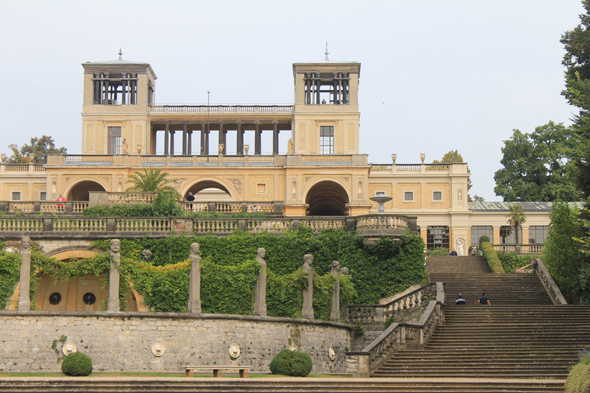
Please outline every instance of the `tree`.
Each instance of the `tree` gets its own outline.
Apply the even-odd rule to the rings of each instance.
[[[526,213],[525,213],[521,204],[512,204],[509,209],[510,213],[505,217],[508,217],[508,224],[512,227],[514,227],[516,250],[517,255],[520,252],[518,234],[518,227],[525,223],[527,219]]]
[[[66,154],[68,150],[64,147],[56,148],[53,137],[44,135],[39,138],[31,137],[30,145],[25,144],[19,149],[16,144],[10,144],[8,147],[12,150],[13,154],[7,160],[8,163],[24,163],[31,162],[37,164],[43,164],[47,163],[47,158],[48,154]],[[34,157],[32,161],[30,161],[30,157]]]
[[[570,104],[579,108],[579,114],[574,117],[574,130],[577,135],[577,141],[574,161],[578,170],[576,176],[578,188],[582,190],[586,197],[590,197],[590,0],[583,0],[582,3],[587,13],[579,15],[581,23],[572,30],[564,33],[560,40],[564,47],[566,52],[561,63],[566,67],[565,78],[565,88],[562,93]]]
[[[134,174],[130,175],[126,183],[131,183],[132,185],[125,190],[129,192],[171,192],[178,196],[179,196],[178,192],[168,184],[172,183],[167,178],[170,174],[166,172],[161,172],[161,169],[154,169],[150,166],[149,171],[144,167],[144,173],[137,172]]]
[[[451,150],[444,154],[441,160],[433,160],[433,164],[441,164],[460,163],[464,162],[463,158],[460,153],[456,150]],[[472,184],[471,177],[469,177],[468,182],[468,191],[472,188]],[[473,200],[468,192],[468,201],[472,202]],[[468,168],[468,173],[471,174],[470,170]],[[483,202],[483,197],[477,197],[480,198]]]
[[[496,182],[495,193],[506,201],[550,201],[559,200],[579,201],[582,194],[576,183],[577,169],[574,163],[576,140],[576,136],[572,129],[561,124],[550,121],[547,125],[537,127],[533,133],[527,134],[515,129],[511,138],[505,141],[502,150],[503,156],[501,163],[504,167],[495,172],[494,178]]]

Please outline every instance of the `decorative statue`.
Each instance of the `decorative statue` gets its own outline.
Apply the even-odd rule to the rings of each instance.
[[[128,154],[128,145],[126,139],[124,138],[122,142],[122,154]]]
[[[256,260],[261,266],[256,284],[255,295],[254,311],[254,315],[266,317],[267,316],[266,295],[266,263],[264,260],[266,250],[263,248],[258,248]]]
[[[305,254],[304,257],[304,264],[301,269],[308,274],[308,284],[307,289],[303,289],[303,299],[302,318],[307,319],[314,320],[313,299],[313,270],[311,266],[314,257],[310,254]]]
[[[244,144],[245,155],[248,155],[249,149],[249,144]]]
[[[331,265],[331,270],[330,274],[336,277],[336,284],[331,301],[331,309],[330,320],[336,322],[340,322],[340,283],[339,276],[340,262],[334,260]]]
[[[421,162],[424,163],[425,157],[425,153],[420,153]]]
[[[224,144],[218,144],[218,154],[220,155],[224,154]]]
[[[141,144],[137,144],[136,149],[138,154],[141,154],[142,149],[142,145]]]
[[[198,254],[200,246],[198,243],[192,243],[190,247],[190,253],[189,257],[192,261],[190,273],[189,286],[189,299],[187,309],[189,313],[194,313],[201,314],[200,288],[200,272],[201,268],[200,263],[201,259]]]
[[[31,241],[29,237],[26,236],[21,239],[21,254],[20,277],[20,290],[18,308],[19,311],[30,311],[30,276],[31,254]]]
[[[288,150],[287,154],[293,154],[293,151],[294,147],[293,142],[291,138],[289,138],[288,143]]]
[[[120,253],[120,240],[116,239],[112,239],[110,243],[110,252],[111,258],[110,262],[109,279],[109,295],[107,307],[107,312],[119,312],[119,281]]]
[[[4,164],[6,160],[6,156],[7,157],[5,153],[2,153],[0,156],[1,162]]]
[[[395,153],[393,153],[392,155],[391,153],[391,157],[394,164],[396,163],[397,154]]]
[[[143,255],[145,260],[147,261],[151,258],[152,254],[152,252],[150,250],[146,249],[147,250],[143,250],[142,255]]]

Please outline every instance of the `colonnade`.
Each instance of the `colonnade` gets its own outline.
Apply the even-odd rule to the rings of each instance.
[[[164,131],[164,155],[174,155],[174,140],[176,132],[180,132],[182,140],[182,151],[181,155],[193,155],[192,146],[192,135],[194,131],[200,132],[200,151],[196,154],[201,155],[209,155],[210,137],[210,131],[218,131],[218,145],[223,148],[219,153],[225,155],[227,150],[227,131],[237,131],[236,143],[237,149],[236,155],[242,155],[245,153],[244,144],[244,132],[247,130],[254,130],[255,136],[254,151],[248,154],[261,155],[262,149],[262,132],[271,130],[273,133],[273,155],[279,155],[279,132],[282,130],[291,130],[291,123],[274,121],[270,123],[261,124],[258,120],[252,123],[244,123],[240,121],[229,123],[225,123],[221,121],[212,123],[203,122],[197,123],[192,123],[185,121],[180,124],[167,121],[166,122],[152,125],[153,132]]]

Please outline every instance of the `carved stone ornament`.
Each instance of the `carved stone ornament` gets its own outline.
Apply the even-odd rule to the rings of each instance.
[[[336,357],[336,354],[333,348],[334,347],[330,347],[328,353],[329,359],[332,361],[334,361]]]
[[[425,157],[425,153],[420,153],[421,162],[424,163]]]
[[[2,153],[0,156],[2,163],[5,163],[6,159],[6,157],[7,157],[5,153]]]
[[[391,156],[393,163],[396,163],[397,154],[396,153],[392,153],[394,154],[391,154]]]
[[[245,155],[248,155],[249,149],[249,144],[244,144]]]
[[[160,343],[155,343],[152,347],[152,349],[151,350],[153,355],[157,357],[161,357],[165,352],[165,348],[164,344]]]
[[[63,354],[67,356],[67,355],[77,352],[77,348],[75,344],[73,343],[67,342],[69,343],[65,343],[62,349]]]
[[[237,178],[225,178],[228,180],[232,183],[237,190],[240,195],[242,192],[242,183],[241,179]]]
[[[345,182],[350,184],[350,178],[347,176],[345,176],[341,178],[345,181]]]
[[[293,352],[299,351],[298,350],[296,346],[292,346],[288,349]]]
[[[345,267],[343,267],[340,269],[340,273],[343,275],[348,275],[350,272],[349,268]]]
[[[142,145],[141,144],[137,144],[137,145],[136,149],[138,154],[141,154],[142,149]]]
[[[232,358],[234,358],[234,359],[239,357],[241,352],[240,347],[236,344],[232,344],[229,348],[229,353]]]
[[[305,179],[305,183],[309,182],[312,178],[312,176],[307,176]]]

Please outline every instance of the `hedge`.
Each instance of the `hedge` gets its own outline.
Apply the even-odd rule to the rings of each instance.
[[[565,393],[585,393],[590,392],[590,365],[579,363],[571,368],[570,372],[565,382],[564,389]]]
[[[503,273],[505,272],[500,259],[499,258],[491,243],[483,242],[481,245],[483,253],[487,261],[490,268],[493,273]]]

